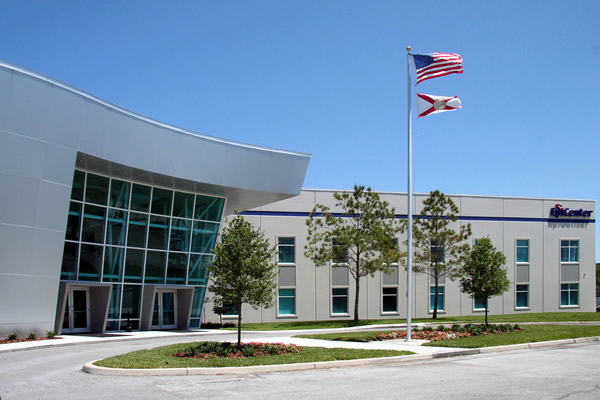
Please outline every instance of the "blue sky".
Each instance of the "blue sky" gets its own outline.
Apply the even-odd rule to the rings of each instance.
[[[407,44],[416,52],[451,52],[463,55],[465,72],[423,82],[413,92],[461,97],[464,109],[414,120],[414,191],[423,192],[438,189],[445,193],[583,199],[600,199],[596,157],[600,143],[600,113],[597,109],[600,86],[600,1],[589,0],[409,2],[405,1],[300,0],[176,1],[22,1],[4,2],[0,34],[0,59],[42,73],[150,118],[195,131],[243,142],[310,153],[313,157],[303,186],[310,188],[351,189],[355,183],[386,191],[406,191],[407,123]]]

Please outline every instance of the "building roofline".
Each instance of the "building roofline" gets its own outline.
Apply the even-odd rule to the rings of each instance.
[[[233,141],[192,131],[149,118],[111,103],[93,95],[75,87],[40,73],[0,60],[0,66],[43,81],[66,90],[118,112],[151,124],[187,135],[193,136],[207,140],[251,149],[272,152],[300,157],[311,158],[311,154],[302,152],[298,152],[268,147]]]
[[[596,200],[588,199],[576,199],[561,197],[534,197],[512,196],[490,195],[459,194],[443,193],[447,196],[456,197],[466,197],[496,199],[532,200],[545,200],[549,201],[560,200],[578,201],[587,202],[596,202]],[[304,188],[301,191],[326,192],[351,192],[353,189],[326,189]],[[372,190],[378,194],[397,195],[407,195],[407,192],[391,191],[384,191]],[[417,195],[428,196],[430,193],[416,192],[412,195]]]

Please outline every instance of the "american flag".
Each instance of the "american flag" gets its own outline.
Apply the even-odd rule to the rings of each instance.
[[[434,53],[430,54],[417,54],[413,55],[417,73],[417,77],[416,84],[428,79],[439,77],[454,73],[463,73],[462,63],[463,59],[459,54],[441,53]]]

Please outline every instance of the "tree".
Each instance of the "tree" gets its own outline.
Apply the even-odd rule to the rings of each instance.
[[[355,185],[353,193],[344,192],[332,194],[336,200],[336,207],[344,211],[339,214],[330,212],[327,206],[316,204],[306,222],[308,229],[307,244],[305,248],[305,256],[309,258],[318,266],[324,266],[333,261],[347,266],[355,284],[354,321],[358,321],[360,278],[368,275],[373,276],[376,271],[391,272],[390,264],[397,263],[402,255],[399,249],[395,236],[400,230],[399,224],[395,217],[395,212],[386,201],[382,201],[377,193],[372,192],[370,188]]]
[[[214,250],[214,258],[210,267],[211,284],[210,290],[214,295],[213,302],[220,305],[231,304],[235,306],[238,314],[238,334],[237,345],[241,347],[242,304],[249,304],[255,309],[261,306],[270,307],[274,305],[274,293],[276,286],[276,265],[274,261],[276,253],[275,248],[270,246],[263,233],[240,215],[236,215],[223,230],[221,236],[221,242],[217,244]]]
[[[438,311],[439,284],[441,279],[446,277],[451,280],[455,278],[469,247],[468,243],[465,242],[471,234],[470,224],[461,226],[457,232],[449,225],[457,221],[458,208],[450,198],[437,190],[430,193],[429,197],[422,202],[424,206],[419,217],[414,220],[413,227],[414,260],[413,267],[414,272],[424,273],[433,279],[434,285],[433,319],[437,319]]]
[[[504,265],[507,259],[501,251],[497,251],[489,238],[483,238],[477,240],[465,261],[460,271],[461,277],[460,282],[461,290],[465,293],[470,294],[472,298],[485,298],[485,324],[488,325],[488,299],[492,296],[500,295],[509,289],[510,285]]]

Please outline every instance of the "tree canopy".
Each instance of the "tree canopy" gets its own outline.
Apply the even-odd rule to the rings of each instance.
[[[504,254],[496,249],[489,238],[482,238],[477,240],[465,261],[460,271],[461,276],[460,281],[461,290],[475,298],[485,299],[485,324],[488,325],[488,299],[492,296],[500,295],[510,288],[510,284],[505,267],[506,259]]]
[[[468,250],[469,246],[466,241],[471,234],[471,224],[456,226],[458,208],[451,199],[437,190],[431,192],[428,198],[423,201],[423,208],[419,217],[413,220],[413,242],[414,248],[413,271],[426,274],[433,279],[435,288],[433,310],[433,318],[437,319],[440,278],[454,279],[457,275],[458,271]]]
[[[238,346],[241,345],[242,304],[248,304],[254,308],[262,307],[271,307],[274,303],[274,294],[276,286],[276,266],[275,261],[276,249],[271,246],[261,230],[257,229],[240,215],[236,215],[223,230],[221,236],[221,242],[217,244],[214,250],[214,258],[210,266],[210,290],[213,295],[212,301],[217,304],[229,304],[234,306],[238,314]]]
[[[378,194],[367,188],[355,185],[353,192],[333,193],[336,202],[335,206],[343,211],[339,214],[330,212],[330,208],[319,203],[315,206],[306,222],[308,228],[307,243],[305,250],[305,256],[309,258],[318,266],[328,265],[332,262],[339,266],[347,267],[355,283],[354,322],[359,320],[358,314],[360,283],[360,278],[368,275],[373,276],[376,271],[391,272],[390,264],[397,263],[403,255],[400,251],[395,236],[400,230],[400,225],[395,217],[395,212],[386,201],[381,200]]]

